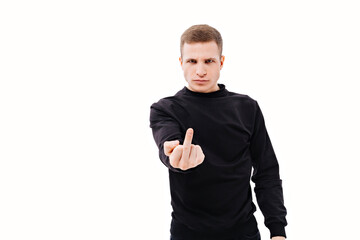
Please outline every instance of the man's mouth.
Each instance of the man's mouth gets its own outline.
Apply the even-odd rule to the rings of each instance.
[[[205,83],[209,81],[210,80],[201,80],[198,79],[194,80],[195,82],[200,83]]]

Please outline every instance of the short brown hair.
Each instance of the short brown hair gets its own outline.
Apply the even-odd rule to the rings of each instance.
[[[221,35],[216,29],[206,24],[202,24],[198,25],[194,25],[190,27],[183,33],[181,37],[180,47],[181,57],[184,44],[187,43],[189,44],[199,42],[204,42],[215,41],[218,46],[220,54],[220,58],[222,54],[223,43]]]

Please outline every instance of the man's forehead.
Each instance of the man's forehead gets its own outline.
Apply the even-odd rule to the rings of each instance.
[[[186,58],[196,59],[198,58],[205,59],[209,59],[213,58],[214,59],[218,59],[219,57],[219,49],[216,43],[212,41],[213,42],[203,42],[189,43],[185,43],[183,49],[183,57]]]

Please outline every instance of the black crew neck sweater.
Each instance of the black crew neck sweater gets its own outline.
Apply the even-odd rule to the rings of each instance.
[[[253,214],[257,210],[252,200],[250,180],[255,183],[255,192],[257,201],[265,219],[265,225],[270,231],[270,237],[277,236],[285,236],[286,216],[287,211],[283,203],[282,181],[279,175],[279,165],[266,129],[264,118],[257,101],[246,95],[228,91],[224,84],[218,84],[219,90],[208,93],[194,92],[185,87],[173,96],[163,98],[150,106],[150,125],[154,138],[159,150],[159,158],[169,170],[172,212],[171,235],[178,237],[183,237],[188,240],[195,239],[223,239],[227,237],[236,237],[242,234],[250,234],[257,230],[257,223]],[[194,132],[192,144],[201,146],[205,157],[203,163],[195,167],[185,171],[172,167],[169,162],[169,158],[164,154],[163,145],[165,141],[179,140],[182,145],[187,128],[193,128]]]

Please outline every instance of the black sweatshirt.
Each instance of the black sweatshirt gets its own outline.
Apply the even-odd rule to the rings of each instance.
[[[287,211],[283,203],[282,181],[279,175],[279,165],[266,129],[263,115],[256,100],[246,95],[228,91],[224,84],[218,84],[220,90],[208,93],[194,92],[185,87],[173,96],[163,98],[150,106],[150,124],[154,139],[158,147],[160,159],[169,170],[172,212],[171,233],[175,236],[190,239],[225,239],[225,237],[236,237],[242,234],[250,234],[257,230],[257,223],[253,214],[256,210],[251,193],[250,178],[255,184],[255,192],[257,201],[265,219],[265,225],[270,231],[270,237],[277,236],[285,236],[286,216]],[[169,162],[169,157],[164,154],[163,145],[165,141],[179,140],[182,145],[187,128],[193,128],[194,132],[192,143],[201,147],[205,156],[203,163],[186,171],[172,167]],[[250,171],[254,168],[252,176]]]

